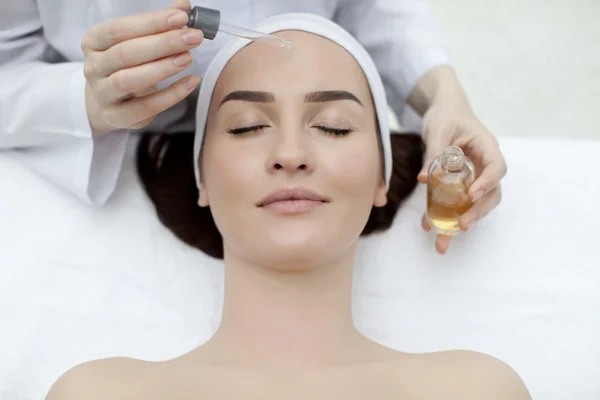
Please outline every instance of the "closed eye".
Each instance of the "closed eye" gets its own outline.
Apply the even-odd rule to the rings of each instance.
[[[238,128],[231,128],[227,130],[228,133],[233,134],[241,134],[253,132],[257,132],[270,126],[266,125],[256,125],[254,126],[250,126]],[[326,133],[334,135],[339,136],[347,135],[353,131],[352,129],[342,129],[329,127],[325,126],[318,125],[313,127],[318,129]]]
[[[242,134],[252,132],[257,132],[265,128],[270,127],[267,125],[254,125],[256,126],[252,126],[237,128],[231,128],[227,130],[228,133],[233,134]]]
[[[325,126],[318,125],[313,127],[316,128],[326,133],[339,136],[346,135],[352,132],[354,130],[350,129],[345,129],[333,128]]]

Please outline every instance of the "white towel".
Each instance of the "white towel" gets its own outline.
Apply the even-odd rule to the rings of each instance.
[[[600,181],[597,176],[600,142],[500,139],[509,167],[502,205],[471,232],[455,239],[446,257],[434,252],[434,236],[421,231],[420,218],[425,206],[425,193],[421,186],[401,209],[390,232],[362,240],[356,267],[354,314],[358,325],[367,336],[401,350],[423,352],[457,348],[485,351],[509,363],[523,378],[536,399],[555,400],[563,399],[596,400],[600,398],[600,268],[598,257],[600,219],[597,212],[600,196]],[[160,225],[137,180],[132,161],[129,157],[116,195],[104,209],[89,208],[30,173],[4,154],[0,154],[0,400],[41,400],[58,376],[78,363],[101,357],[126,356],[154,360],[172,358],[197,346],[209,337],[219,320],[223,279],[221,264],[182,244]]]

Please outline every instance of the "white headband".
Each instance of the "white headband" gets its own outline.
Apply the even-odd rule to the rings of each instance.
[[[289,30],[303,31],[324,37],[340,45],[354,57],[362,69],[368,81],[374,102],[382,142],[386,183],[389,191],[392,165],[392,160],[387,100],[382,80],[372,59],[364,48],[346,31],[338,25],[329,20],[319,16],[308,14],[282,14],[265,20],[254,29],[269,34],[280,31]],[[239,51],[252,41],[240,39],[232,42],[222,48],[216,55],[208,67],[201,83],[198,99],[196,114],[196,130],[194,146],[194,164],[196,181],[199,188],[200,180],[200,174],[199,159],[206,126],[209,108],[215,87],[221,73],[231,58]]]

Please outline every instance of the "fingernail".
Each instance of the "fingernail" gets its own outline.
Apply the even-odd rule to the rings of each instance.
[[[475,192],[473,196],[473,202],[475,202],[477,201],[483,196],[484,192],[483,190],[479,190]]]
[[[192,59],[191,55],[188,53],[185,53],[178,55],[173,61],[176,67],[181,68],[186,66],[189,65]]]
[[[472,221],[468,224],[467,229],[467,231],[470,231],[474,226],[476,222],[476,220],[475,220],[473,221]]]
[[[183,35],[182,37],[184,42],[188,45],[196,45],[201,43],[203,39],[203,35],[202,31],[195,29],[186,29],[186,31]]]
[[[174,28],[178,28],[182,27],[187,24],[188,20],[188,15],[181,11],[176,11],[170,15],[167,20],[169,27]]]
[[[191,90],[195,89],[196,87],[199,83],[198,79],[194,76],[190,76],[186,82],[185,81],[185,85],[186,89]]]

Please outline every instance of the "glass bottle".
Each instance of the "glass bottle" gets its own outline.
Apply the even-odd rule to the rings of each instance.
[[[470,209],[472,205],[468,192],[475,178],[475,169],[473,163],[464,154],[460,147],[452,146],[445,149],[443,153],[433,161],[428,171],[427,210],[426,214],[429,225],[440,235],[455,236],[460,232],[459,221],[460,216]]]

